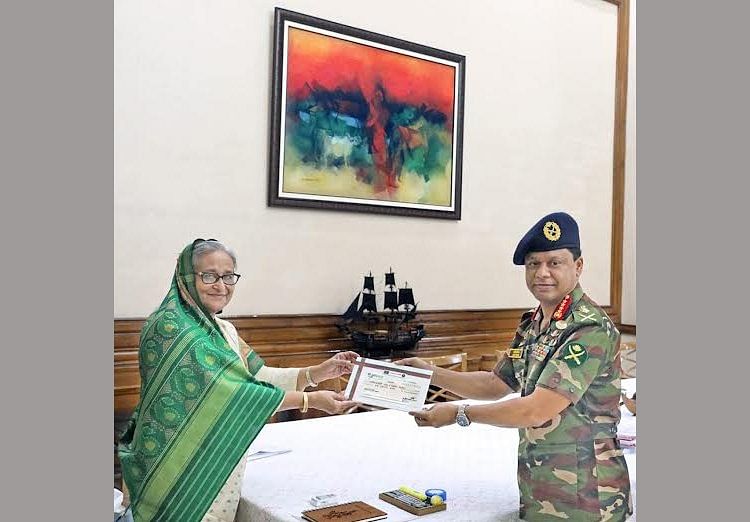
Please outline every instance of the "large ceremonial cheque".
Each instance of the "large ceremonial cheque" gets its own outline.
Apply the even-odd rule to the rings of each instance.
[[[347,399],[374,406],[405,411],[414,411],[422,409],[431,380],[432,371],[398,365],[377,360],[361,358],[356,359],[345,393]]]

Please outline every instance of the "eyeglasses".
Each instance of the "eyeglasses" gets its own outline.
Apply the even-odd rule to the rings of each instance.
[[[204,284],[213,284],[217,282],[221,279],[226,285],[235,285],[238,281],[241,276],[240,274],[233,273],[225,274],[221,276],[215,273],[211,272],[200,272],[195,275],[199,275],[201,279]]]

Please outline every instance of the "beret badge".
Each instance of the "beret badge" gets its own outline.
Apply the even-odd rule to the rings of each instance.
[[[549,221],[544,224],[543,231],[544,235],[548,240],[552,241],[556,241],[560,239],[561,235],[561,230],[558,224],[553,221]]]

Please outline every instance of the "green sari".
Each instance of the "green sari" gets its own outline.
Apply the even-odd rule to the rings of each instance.
[[[186,522],[201,521],[212,502],[269,417],[276,411],[284,396],[282,389],[256,380],[254,376],[265,362],[252,351],[248,357],[248,370],[223,337],[214,319],[202,306],[196,290],[191,243],[180,254],[170,290],[158,309],[148,318],[141,332],[139,351],[141,382],[140,399],[121,441],[119,452],[125,482],[130,493],[134,521]]]

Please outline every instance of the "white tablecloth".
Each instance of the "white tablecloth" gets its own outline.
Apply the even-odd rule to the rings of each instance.
[[[404,485],[420,490],[431,488],[446,489],[448,497],[447,510],[426,516],[431,521],[518,521],[518,492],[516,475],[518,434],[516,430],[473,424],[466,429],[455,425],[438,429],[417,427],[412,417],[401,411],[386,410],[271,424],[265,426],[251,447],[251,451],[292,450],[286,453],[248,462],[236,522],[299,521],[301,511],[314,508],[308,502],[313,495],[334,493],[338,502],[361,500],[387,512],[389,521],[427,520],[424,516],[418,517],[378,499],[378,494]],[[636,449],[626,449],[625,454],[629,468],[634,501],[635,499]],[[621,433],[635,434],[635,418],[622,407]],[[483,401],[463,401],[479,404]]]

